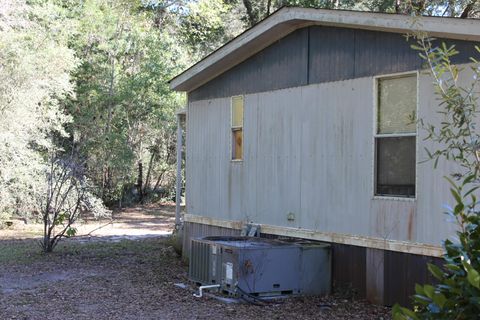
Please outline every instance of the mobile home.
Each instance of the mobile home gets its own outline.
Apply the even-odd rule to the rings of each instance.
[[[426,158],[425,148],[436,148],[430,141],[424,139],[426,135],[412,120],[412,115],[430,122],[440,122],[431,76],[423,70],[424,62],[411,47],[415,40],[405,35],[421,32],[455,46],[460,53],[455,58],[455,63],[466,64],[475,52],[474,45],[480,38],[480,20],[425,17],[415,18],[401,15],[297,8],[284,8],[243,33],[172,80],[170,85],[174,90],[187,92],[186,125],[186,213],[184,217],[184,252],[188,255],[191,237],[214,235],[238,235],[246,223],[258,225],[264,236],[286,236],[324,241],[333,244],[333,284],[338,288],[345,287],[374,302],[390,305],[396,302],[406,303],[415,283],[430,281],[426,262],[439,262],[442,252],[441,241],[454,234],[455,226],[445,220],[443,205],[451,200],[448,186],[442,177],[453,170],[453,164],[443,161],[434,169],[432,163],[422,163]]]

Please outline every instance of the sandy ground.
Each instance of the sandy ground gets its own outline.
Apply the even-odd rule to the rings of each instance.
[[[341,296],[291,298],[271,303],[249,304],[226,304],[211,297],[197,298],[193,296],[194,286],[188,282],[187,272],[188,268],[172,247],[172,240],[168,236],[174,225],[174,207],[169,206],[133,208],[115,213],[112,224],[107,221],[90,221],[78,230],[82,236],[62,241],[53,253],[45,255],[41,253],[34,236],[36,226],[23,226],[8,230],[0,230],[0,319],[139,319],[389,319],[391,310]],[[177,287],[182,283],[186,288]]]
[[[73,225],[77,230],[77,239],[88,240],[103,240],[100,238],[117,238],[133,239],[143,237],[151,237],[171,234],[174,226],[175,216],[175,206],[172,204],[156,205],[136,207],[113,211],[111,219],[96,219],[89,217],[83,219]],[[22,220],[14,219],[12,227],[0,229],[0,240],[17,239],[27,239],[41,237],[43,230],[42,224],[26,223]]]

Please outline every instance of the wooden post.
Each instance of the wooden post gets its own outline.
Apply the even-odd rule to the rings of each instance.
[[[181,125],[181,120],[182,114],[177,112],[177,134],[176,157],[177,168],[176,181],[176,198],[175,196],[176,201],[175,222],[175,228],[177,228],[180,224],[181,198],[182,188],[182,174],[181,176],[182,163],[183,131]]]
[[[367,300],[372,303],[380,305],[384,305],[384,251],[379,249],[367,248],[366,255],[366,290]],[[387,288],[387,290],[394,290],[394,288]]]

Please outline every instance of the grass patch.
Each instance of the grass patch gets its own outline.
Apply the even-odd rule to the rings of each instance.
[[[0,264],[28,264],[32,262],[43,258],[43,254],[37,240],[17,240],[13,241],[9,240],[2,240],[0,243]]]
[[[24,265],[55,259],[62,259],[68,257],[94,260],[115,259],[127,255],[139,255],[146,259],[158,259],[158,252],[166,246],[166,239],[123,240],[116,242],[105,242],[101,241],[83,242],[77,242],[73,240],[60,241],[52,253],[44,254],[38,244],[38,240],[30,240],[8,240],[0,241],[0,265],[22,264]]]

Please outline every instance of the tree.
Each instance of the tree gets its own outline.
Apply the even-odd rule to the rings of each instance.
[[[46,166],[45,152],[53,147],[52,135],[67,136],[64,125],[72,120],[60,107],[58,102],[73,91],[69,75],[77,63],[73,51],[67,48],[71,30],[75,29],[73,24],[63,13],[61,8],[52,3],[32,2],[28,4],[23,0],[13,0],[0,2],[0,78],[0,213],[10,214],[14,213],[30,216],[38,209],[37,199],[44,179],[42,173]]]
[[[73,41],[73,46],[81,60],[80,66],[74,74],[77,95],[66,102],[67,110],[74,120],[69,130],[76,137],[80,153],[86,156],[87,176],[96,184],[100,186],[100,196],[110,204],[120,199],[125,190],[130,192],[128,187],[136,183],[140,201],[148,187],[144,185],[157,180],[157,175],[163,175],[161,167],[166,159],[162,158],[165,153],[159,151],[166,146],[160,139],[165,137],[164,132],[169,132],[168,141],[174,144],[169,137],[174,136],[175,116],[174,112],[183,102],[183,96],[169,90],[168,81],[184,64],[184,55],[175,38],[171,35],[173,31],[165,23],[160,30],[156,22],[157,8],[147,7],[136,1],[87,0],[79,12],[79,34]],[[144,171],[144,163],[149,163],[149,168]]]
[[[478,0],[461,0],[457,1],[447,0],[419,0],[415,1],[407,0],[362,0],[358,1],[350,0],[262,0],[258,1],[246,0],[240,0],[245,8],[246,13],[243,19],[249,27],[254,25],[275,11],[284,6],[295,6],[309,8],[334,9],[345,9],[366,11],[396,13],[399,14],[410,14],[414,13],[420,15],[459,17],[465,18],[478,16],[480,8],[480,4]]]
[[[180,21],[181,29],[180,34],[186,47],[189,48],[190,59],[193,61],[198,60],[222,45],[232,38],[239,34],[245,28],[239,18],[239,13],[234,5],[227,3],[223,0],[199,0],[188,4],[185,11],[180,17]]]
[[[74,236],[76,233],[76,229],[73,225],[77,220],[82,212],[88,212],[97,217],[110,215],[109,211],[105,209],[102,202],[92,195],[90,186],[83,172],[84,166],[72,155],[64,155],[61,153],[55,153],[51,155],[49,166],[44,172],[46,180],[43,192],[43,196],[39,199],[41,215],[44,227],[43,234],[43,238],[40,243],[42,248],[45,253],[52,252],[60,240],[65,236]]]

